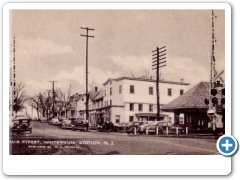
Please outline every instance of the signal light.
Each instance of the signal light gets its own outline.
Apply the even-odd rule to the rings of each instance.
[[[225,98],[222,98],[221,100],[221,104],[224,105],[225,105]]]
[[[217,95],[217,89],[211,89],[211,95],[213,96]]]
[[[207,97],[204,101],[205,104],[208,105],[209,105],[209,99]]]
[[[218,105],[218,99],[215,97],[212,98],[212,102],[214,105]]]
[[[222,95],[226,96],[225,95],[225,88],[223,88],[222,91]]]

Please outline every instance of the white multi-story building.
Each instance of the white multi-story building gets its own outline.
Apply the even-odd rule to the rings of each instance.
[[[108,79],[104,84],[104,100],[103,98],[104,107],[103,109],[105,113],[109,114],[108,117],[113,123],[117,124],[121,122],[142,121],[155,121],[156,119],[157,108],[156,93],[156,80],[150,79],[145,79],[125,77],[121,77],[116,79]],[[161,80],[159,83],[160,101],[160,110],[163,105],[168,103],[176,98],[185,92],[188,88],[189,83],[180,82],[166,81]],[[174,113],[163,113],[161,110],[160,115],[160,120],[169,120],[174,123]]]

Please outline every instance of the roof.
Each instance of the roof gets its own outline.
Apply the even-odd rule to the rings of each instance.
[[[104,98],[104,94],[105,95],[103,90],[99,91],[98,93],[93,100],[98,100]]]
[[[178,109],[205,109],[209,107],[204,103],[204,99],[208,97],[209,95],[210,83],[206,82],[201,82],[186,92],[182,95],[165,105],[160,110],[171,111]]]
[[[22,115],[19,115],[15,116],[12,120],[12,121],[19,120],[30,120],[32,119],[28,116]]]
[[[89,99],[92,100],[96,97],[99,92],[94,91],[90,91],[89,94]]]
[[[113,81],[127,80],[144,81],[149,82],[156,82],[156,80],[154,79],[145,79],[141,78],[125,77],[121,77],[119,78],[115,78],[117,79],[110,78],[105,82],[102,84],[105,85],[110,81],[112,81],[115,80]],[[180,82],[168,81],[163,80],[159,80],[160,83],[176,84],[181,85],[189,85],[189,83]]]

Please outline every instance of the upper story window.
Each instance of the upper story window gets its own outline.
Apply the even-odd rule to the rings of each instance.
[[[149,87],[149,95],[153,95],[153,87]]]
[[[110,81],[110,85],[112,85],[112,81]]]
[[[122,85],[119,85],[119,94],[123,93],[122,92]]]
[[[153,112],[153,105],[150,104],[149,107],[149,112]]]
[[[184,92],[184,90],[182,89],[180,89],[180,94],[181,96]]]
[[[143,107],[143,105],[141,104],[138,105],[138,110],[141,111],[142,111]]]
[[[132,103],[130,103],[130,110],[129,108],[130,111],[134,111],[134,104]]]
[[[130,94],[134,94],[135,92],[134,85],[130,85]]]
[[[112,104],[112,100],[110,100],[110,107]]]
[[[82,101],[84,101],[84,98],[82,98]]]
[[[172,96],[172,89],[170,88],[168,88],[168,96]]]
[[[112,88],[110,88],[110,97],[112,94]]]

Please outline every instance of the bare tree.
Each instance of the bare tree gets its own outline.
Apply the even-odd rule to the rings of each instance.
[[[39,113],[40,105],[38,95],[31,97],[28,98],[28,104],[32,107],[37,111],[37,117],[39,121]]]
[[[56,96],[58,100],[58,103],[61,104],[62,108],[61,106],[60,110],[63,109],[65,110],[65,117],[67,117],[67,113],[70,105],[72,90],[72,86],[71,83],[67,91],[67,92],[61,90],[60,88],[56,90]]]
[[[27,96],[25,92],[23,83],[19,83],[16,88],[15,91],[13,106],[13,111],[16,113],[25,108],[25,106],[24,105],[27,99]]]

